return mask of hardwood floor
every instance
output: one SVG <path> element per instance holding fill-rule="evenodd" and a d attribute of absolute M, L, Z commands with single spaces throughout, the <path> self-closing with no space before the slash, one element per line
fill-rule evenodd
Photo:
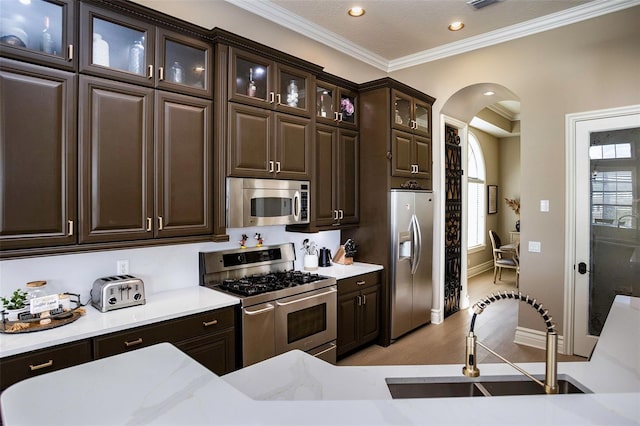
<path fill-rule="evenodd" d="M 388 347 L 372 345 L 338 361 L 338 365 L 415 365 L 438 364 L 464 364 L 465 338 L 469 330 L 471 315 L 465 309 L 447 317 L 442 324 L 428 324 L 400 338 Z M 523 305 L 510 300 L 503 300 L 491 305 L 476 320 L 475 332 L 479 340 L 512 362 L 545 362 L 545 350 L 514 344 L 514 340 L 519 305 Z M 493 269 L 469 279 L 469 293 L 471 305 L 492 293 L 515 290 L 515 272 L 503 270 L 502 280 L 493 285 Z M 482 348 L 478 346 L 477 355 L 479 364 L 502 362 L 497 358 Z M 586 361 L 586 358 L 558 354 L 558 361 Z"/>

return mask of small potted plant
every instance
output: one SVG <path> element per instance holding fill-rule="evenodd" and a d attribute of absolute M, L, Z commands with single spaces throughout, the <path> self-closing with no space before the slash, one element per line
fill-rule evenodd
<path fill-rule="evenodd" d="M 17 321 L 19 313 L 26 311 L 27 307 L 27 292 L 20 289 L 16 289 L 11 296 L 10 300 L 1 296 L 0 299 L 4 308 L 8 313 L 8 321 Z"/>

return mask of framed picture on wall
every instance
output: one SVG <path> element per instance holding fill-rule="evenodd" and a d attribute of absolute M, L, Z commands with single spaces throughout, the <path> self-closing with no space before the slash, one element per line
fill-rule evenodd
<path fill-rule="evenodd" d="M 497 204 L 498 196 L 498 185 L 488 185 L 487 187 L 488 195 L 487 193 L 488 210 L 488 214 L 496 214 L 498 210 L 498 202 Z"/>

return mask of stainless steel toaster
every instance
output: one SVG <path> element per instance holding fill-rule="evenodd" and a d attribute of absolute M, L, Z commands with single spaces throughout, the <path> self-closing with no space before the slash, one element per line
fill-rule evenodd
<path fill-rule="evenodd" d="M 144 284 L 142 280 L 131 275 L 119 275 L 100 278 L 94 281 L 91 293 L 92 306 L 102 312 L 106 312 L 112 310 L 127 307 L 145 304 L 145 297 Z"/>

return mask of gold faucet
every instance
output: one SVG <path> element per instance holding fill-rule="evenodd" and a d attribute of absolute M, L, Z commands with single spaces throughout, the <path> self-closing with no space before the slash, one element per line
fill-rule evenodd
<path fill-rule="evenodd" d="M 472 306 L 474 313 L 471 322 L 470 331 L 466 338 L 466 344 L 465 365 L 462 369 L 462 373 L 468 377 L 478 377 L 481 373 L 477 366 L 476 353 L 476 345 L 479 345 L 538 384 L 544 388 L 546 394 L 554 394 L 558 393 L 557 371 L 557 334 L 555 330 L 555 324 L 551 322 L 552 318 L 548 313 L 536 299 L 531 299 L 528 295 L 524 296 L 520 293 L 513 292 L 509 293 L 505 291 L 504 293 L 493 294 L 478 302 Z M 481 314 L 488 305 L 502 299 L 512 299 L 519 300 L 532 306 L 544 319 L 547 327 L 546 342 L 546 358 L 545 379 L 544 383 L 534 377 L 523 369 L 508 360 L 477 340 L 477 336 L 474 333 L 475 322 L 477 315 Z"/>

